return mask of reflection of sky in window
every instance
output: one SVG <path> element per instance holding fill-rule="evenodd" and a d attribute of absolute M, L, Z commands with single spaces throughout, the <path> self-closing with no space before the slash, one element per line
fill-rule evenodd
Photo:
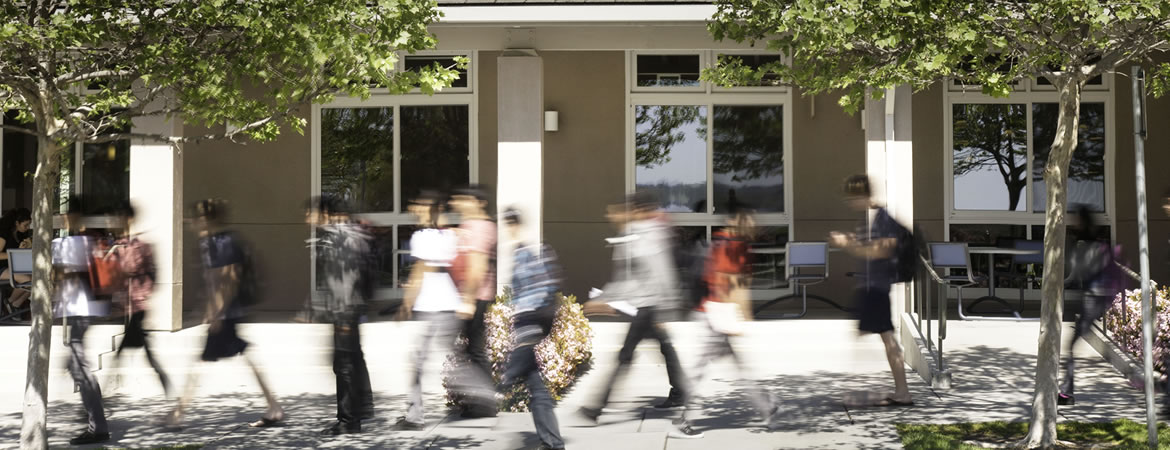
<path fill-rule="evenodd" d="M 706 119 L 707 108 L 701 106 L 700 112 L 696 120 L 680 124 L 674 131 L 683 133 L 684 139 L 670 147 L 669 155 L 669 161 L 663 164 L 657 164 L 652 167 L 640 166 L 636 167 L 636 185 L 679 184 L 706 183 L 706 141 L 698 134 L 698 130 Z M 652 124 L 647 123 L 637 125 L 636 132 L 643 133 L 651 130 Z M 655 112 L 661 111 L 661 107 L 650 107 Z"/>
<path fill-rule="evenodd" d="M 1002 176 L 993 164 L 954 177 L 954 208 L 960 210 L 983 210 L 1004 211 L 1008 210 L 1010 205 L 1007 187 Z M 1025 203 L 1023 197 L 1025 191 L 1021 190 L 1019 196 L 1021 196 L 1015 210 L 1022 211 Z"/>

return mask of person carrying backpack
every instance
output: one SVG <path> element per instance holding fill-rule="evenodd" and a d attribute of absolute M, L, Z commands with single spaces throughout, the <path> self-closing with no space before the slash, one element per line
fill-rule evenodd
<path fill-rule="evenodd" d="M 876 402 L 876 406 L 904 406 L 913 405 L 905 374 L 905 365 L 902 350 L 894 335 L 895 328 L 892 319 L 890 292 L 892 283 L 906 281 L 905 274 L 913 272 L 913 260 L 906 262 L 902 249 L 914 247 L 912 235 L 892 218 L 887 211 L 873 200 L 869 177 L 865 175 L 853 175 L 846 179 L 844 186 L 845 202 L 848 207 L 858 212 L 866 212 L 871 219 L 866 226 L 859 227 L 861 232 L 848 234 L 837 232 L 830 233 L 829 243 L 864 261 L 862 281 L 856 292 L 856 308 L 858 312 L 859 330 L 863 333 L 880 334 L 895 383 L 895 391 Z"/>
<path fill-rule="evenodd" d="M 267 427 L 279 425 L 284 421 L 285 412 L 269 388 L 257 366 L 244 352 L 249 344 L 237 334 L 237 326 L 246 315 L 248 306 L 256 302 L 255 277 L 248 248 L 235 233 L 225 229 L 226 203 L 218 199 L 207 199 L 196 203 L 194 224 L 199 240 L 199 250 L 203 266 L 208 295 L 205 320 L 208 326 L 206 343 L 200 359 L 204 362 L 213 362 L 220 359 L 242 355 L 254 374 L 267 403 L 267 409 L 260 419 L 248 425 L 252 427 Z M 185 411 L 193 396 L 197 381 L 197 370 L 192 370 L 188 376 L 184 392 L 177 405 L 164 419 L 164 427 L 172 430 L 180 428 Z"/>
<path fill-rule="evenodd" d="M 543 381 L 534 348 L 550 334 L 558 309 L 557 293 L 559 288 L 560 272 L 555 253 L 546 244 L 533 244 L 522 241 L 522 220 L 519 211 L 508 207 L 501 216 L 507 234 L 515 244 L 513 255 L 512 295 L 511 299 L 513 328 L 513 348 L 507 363 L 507 368 L 500 383 L 500 389 L 506 391 L 523 381 L 529 389 L 530 397 L 529 405 L 542 449 L 565 449 L 565 444 L 560 434 L 552 397 Z"/>

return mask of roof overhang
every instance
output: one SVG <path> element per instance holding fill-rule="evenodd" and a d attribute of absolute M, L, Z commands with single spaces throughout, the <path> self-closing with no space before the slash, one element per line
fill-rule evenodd
<path fill-rule="evenodd" d="M 505 25 L 550 24 L 626 23 L 632 24 L 700 23 L 709 21 L 716 11 L 715 4 L 595 4 L 549 5 L 538 5 L 449 6 L 438 6 L 444 17 L 437 24 L 457 25 L 462 24 Z"/>

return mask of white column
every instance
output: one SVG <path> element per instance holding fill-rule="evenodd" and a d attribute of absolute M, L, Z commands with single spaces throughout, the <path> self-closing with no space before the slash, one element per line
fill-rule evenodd
<path fill-rule="evenodd" d="M 520 210 L 524 221 L 522 237 L 525 242 L 535 243 L 542 239 L 543 163 L 543 60 L 532 51 L 513 51 L 506 52 L 498 58 L 498 100 L 497 104 L 498 130 L 498 168 L 496 204 L 498 213 L 510 207 Z M 497 256 L 498 289 L 502 289 L 511 277 L 511 247 L 501 225 L 500 243 Z"/>
<path fill-rule="evenodd" d="M 136 210 L 136 218 L 132 233 L 140 233 L 140 238 L 152 244 L 157 272 L 154 293 L 150 301 L 151 310 L 147 317 L 146 329 L 178 331 L 182 326 L 182 273 L 183 206 L 182 157 L 181 150 L 166 144 L 136 140 L 131 144 L 130 169 L 130 199 Z M 157 118 L 135 119 L 134 128 L 149 133 L 162 133 L 166 135 L 177 135 L 179 130 L 174 122 Z"/>
<path fill-rule="evenodd" d="M 913 230 L 914 218 L 912 120 L 912 89 L 906 85 L 893 89 L 889 89 L 882 100 L 867 100 L 865 118 L 867 154 L 867 173 L 870 177 L 875 197 L 879 203 L 885 205 L 892 217 L 908 229 Z M 909 299 L 907 290 L 896 286 L 890 294 L 896 318 L 903 312 Z M 900 327 L 900 320 L 895 320 L 895 325 Z"/>

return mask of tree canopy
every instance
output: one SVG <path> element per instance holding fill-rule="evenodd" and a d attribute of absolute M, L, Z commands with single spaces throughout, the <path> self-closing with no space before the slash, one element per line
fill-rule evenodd
<path fill-rule="evenodd" d="M 58 142 L 115 140 L 130 137 L 159 138 L 135 132 L 119 132 L 134 117 L 181 115 L 186 122 L 211 127 L 234 124 L 221 135 L 185 136 L 184 140 L 241 135 L 271 140 L 285 123 L 300 132 L 304 120 L 293 117 L 292 110 L 307 102 L 324 102 L 337 93 L 365 98 L 372 88 L 387 87 L 394 93 L 417 87 L 430 93 L 457 78 L 457 71 L 437 66 L 415 71 L 394 71 L 401 51 L 412 52 L 432 47 L 437 43 L 426 27 L 440 17 L 433 0 L 336 0 L 323 2 L 304 0 L 214 0 L 193 2 L 164 0 L 73 0 L 53 1 L 0 2 L 0 91 L 10 94 L 0 98 L 0 109 L 22 111 L 23 121 L 47 120 L 45 126 L 31 129 Z"/>

